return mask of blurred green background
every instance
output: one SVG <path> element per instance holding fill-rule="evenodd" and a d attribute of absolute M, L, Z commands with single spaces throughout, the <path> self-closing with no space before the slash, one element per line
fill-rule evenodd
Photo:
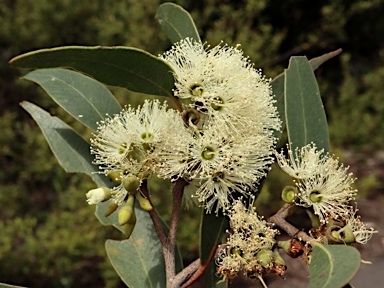
<path fill-rule="evenodd" d="M 87 206 L 84 194 L 95 186 L 86 175 L 67 175 L 57 163 L 36 124 L 18 105 L 23 100 L 34 102 L 72 125 L 87 138 L 91 133 L 67 115 L 37 86 L 19 78 L 27 72 L 10 68 L 7 63 L 11 57 L 36 49 L 66 45 L 122 45 L 140 48 L 157 55 L 170 47 L 170 43 L 162 32 L 155 18 L 156 9 L 164 1 L 148 0 L 118 0 L 114 1 L 96 0 L 2 0 L 0 7 L 0 129 L 1 133 L 0 142 L 0 281 L 32 287 L 124 287 L 109 263 L 104 250 L 105 238 L 122 239 L 122 235 L 110 227 L 102 227 L 94 216 L 94 206 Z M 188 1 L 175 1 L 191 13 L 202 39 L 215 46 L 222 40 L 230 45 L 241 44 L 245 54 L 270 78 L 282 72 L 292 55 L 305 55 L 310 59 L 341 47 L 344 53 L 321 66 L 316 72 L 329 123 L 332 150 L 345 163 L 353 165 L 351 169 L 359 178 L 357 185 L 361 198 L 381 200 L 384 159 L 382 145 L 384 137 L 384 103 L 383 99 L 384 83 L 384 2 L 380 0 L 363 1 L 353 0 L 314 1 L 298 0 L 277 1 L 257 0 L 248 1 L 228 0 Z M 182 213 L 179 236 L 184 261 L 188 262 L 197 257 L 197 235 L 199 208 L 194 207 Z M 267 181 L 258 204 L 266 214 L 273 212 L 273 207 L 262 205 L 271 199 L 276 199 L 283 184 L 279 173 L 272 171 L 273 181 Z M 152 186 L 157 206 L 167 220 L 169 215 L 170 193 L 164 190 L 161 181 L 154 179 Z M 121 104 L 142 102 L 144 98 L 121 89 L 111 88 Z"/>

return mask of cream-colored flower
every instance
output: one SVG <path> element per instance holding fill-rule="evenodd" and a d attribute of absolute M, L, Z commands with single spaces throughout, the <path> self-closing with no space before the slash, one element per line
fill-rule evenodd
<path fill-rule="evenodd" d="M 201 113 L 204 120 L 210 123 L 215 122 L 232 131 L 250 133 L 248 134 L 261 133 L 270 130 L 279 130 L 281 125 L 272 95 L 271 86 L 259 70 L 255 69 L 248 59 L 239 48 L 220 44 L 212 48 L 208 46 L 187 38 L 175 44 L 172 49 L 161 56 L 174 70 L 175 84 L 176 88 L 174 92 L 175 96 L 189 101 L 188 108 L 195 109 Z"/>
<path fill-rule="evenodd" d="M 372 238 L 373 234 L 378 233 L 378 231 L 373 229 L 374 228 L 366 228 L 366 225 L 361 221 L 361 217 L 358 215 L 356 215 L 357 209 L 355 211 L 351 211 L 346 219 L 344 219 L 345 223 L 346 223 L 344 227 L 340 231 L 339 229 L 339 234 L 344 229 L 351 229 L 355 239 L 355 242 L 362 244 L 365 244 Z"/>
<path fill-rule="evenodd" d="M 293 178 L 295 183 L 299 190 L 297 204 L 306 207 L 312 207 L 316 215 L 319 216 L 321 222 L 326 223 L 328 218 L 335 219 L 342 217 L 342 215 L 348 213 L 348 201 L 352 200 L 357 191 L 351 186 L 355 179 L 352 174 L 347 172 L 348 168 L 339 163 L 338 159 L 333 158 L 328 154 L 323 153 L 323 151 L 317 151 L 315 144 L 309 144 L 300 149 L 295 151 L 294 155 L 292 151 L 289 151 L 289 160 L 284 159 L 282 154 L 276 154 L 280 167 Z"/>
<path fill-rule="evenodd" d="M 136 109 L 129 107 L 125 108 L 121 113 L 116 115 L 101 122 L 91 142 L 91 153 L 95 155 L 94 164 L 98 164 L 100 168 L 106 174 L 112 171 L 125 171 L 125 174 L 129 173 L 131 169 L 135 170 L 137 165 L 142 166 L 144 161 L 149 166 L 147 157 L 156 149 L 160 149 L 163 142 L 173 137 L 177 138 L 178 125 L 183 125 L 180 117 L 177 112 L 170 110 L 166 111 L 166 104 L 161 105 L 159 101 L 155 100 L 153 101 L 145 101 L 144 105 Z M 154 167 L 146 167 L 146 170 L 154 169 Z"/>
<path fill-rule="evenodd" d="M 247 209 L 240 200 L 237 200 L 229 211 L 231 233 L 227 241 L 227 249 L 222 249 L 216 262 L 218 266 L 217 270 L 218 274 L 227 277 L 231 282 L 237 275 L 241 269 L 247 276 L 260 279 L 265 274 L 271 272 L 274 265 L 274 258 L 272 250 L 275 241 L 275 237 L 279 232 L 275 229 L 269 227 L 266 222 L 256 213 L 255 208 L 251 206 Z M 265 263 L 265 255 L 260 254 L 268 254 L 267 259 L 269 263 Z"/>
<path fill-rule="evenodd" d="M 326 157 L 321 157 L 325 154 L 323 150 L 318 151 L 315 144 L 312 143 L 301 148 L 302 149 L 296 148 L 294 152 L 288 148 L 288 158 L 286 158 L 283 151 L 279 153 L 275 151 L 275 155 L 277 159 L 277 162 L 281 169 L 290 176 L 295 179 L 300 179 L 309 178 L 318 174 L 320 174 L 318 170 L 323 168 L 327 159 Z"/>

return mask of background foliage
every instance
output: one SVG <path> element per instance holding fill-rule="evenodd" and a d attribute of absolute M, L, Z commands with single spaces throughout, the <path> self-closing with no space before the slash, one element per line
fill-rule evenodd
<path fill-rule="evenodd" d="M 124 45 L 144 49 L 156 55 L 169 48 L 170 44 L 154 19 L 157 8 L 164 1 L 146 0 L 121 0 L 112 2 L 99 0 L 39 0 L 4 0 L 0 8 L 0 107 L 0 127 L 2 134 L 0 141 L 1 160 L 0 185 L 0 281 L 34 287 L 121 287 L 120 280 L 106 259 L 104 248 L 105 239 L 121 239 L 121 234 L 109 227 L 101 227 L 94 215 L 94 208 L 85 203 L 85 192 L 93 187 L 91 180 L 85 175 L 68 175 L 59 167 L 36 124 L 17 104 L 24 99 L 34 102 L 71 124 L 75 122 L 61 110 L 35 85 L 19 78 L 22 72 L 9 68 L 7 62 L 13 56 L 36 49 L 66 45 Z M 320 88 L 328 117 L 332 150 L 340 155 L 361 155 L 343 159 L 347 163 L 357 162 L 363 167 L 376 156 L 375 151 L 382 146 L 384 126 L 384 102 L 382 98 L 384 71 L 384 47 L 382 39 L 384 32 L 384 6 L 382 1 L 342 0 L 309 2 L 304 0 L 271 1 L 263 0 L 242 1 L 228 0 L 188 1 L 175 1 L 191 13 L 203 40 L 214 46 L 222 40 L 230 45 L 240 43 L 246 55 L 271 78 L 286 68 L 291 55 L 306 55 L 311 58 L 341 47 L 344 51 L 342 55 L 324 64 L 317 72 Z M 185 262 L 194 258 L 197 252 L 198 235 L 192 231 L 197 231 L 199 209 L 191 208 L 182 215 L 179 237 Z M 360 192 L 368 197 L 380 197 L 374 191 L 380 191 L 380 175 L 377 169 L 359 177 Z M 120 89 L 112 89 L 122 104 L 143 102 L 138 95 Z M 164 189 L 154 201 L 166 221 L 169 205 L 160 205 L 170 201 L 168 189 Z M 265 186 L 266 192 L 279 190 L 280 182 L 273 181 Z M 90 131 L 76 123 L 74 127 L 82 134 L 90 136 Z M 152 190 L 163 190 L 160 179 L 152 182 Z M 274 197 L 273 193 L 262 193 L 262 199 Z"/>

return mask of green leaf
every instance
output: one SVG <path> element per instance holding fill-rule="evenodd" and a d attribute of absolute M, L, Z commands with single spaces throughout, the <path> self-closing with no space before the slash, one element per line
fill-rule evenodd
<path fill-rule="evenodd" d="M 214 214 L 206 214 L 204 208 L 202 208 L 202 214 L 200 226 L 200 259 L 202 264 L 206 264 L 206 261 L 210 259 L 211 254 L 218 244 L 221 238 L 225 232 L 229 227 L 229 222 L 227 217 L 221 214 L 216 215 Z"/>
<path fill-rule="evenodd" d="M 277 101 L 276 104 L 282 123 L 282 132 L 285 127 L 285 112 L 284 93 L 285 73 L 283 72 L 274 78 L 271 82 L 272 89 Z M 325 62 L 340 54 L 342 52 L 342 48 L 337 50 L 333 51 L 311 59 L 309 62 L 313 71 L 314 71 Z M 275 131 L 275 136 L 278 140 L 281 136 L 281 131 Z"/>
<path fill-rule="evenodd" d="M 114 268 L 124 283 L 130 288 L 153 287 L 165 287 L 166 280 L 165 275 L 165 265 L 161 245 L 148 214 L 149 213 L 138 208 L 136 211 L 138 220 L 130 239 L 122 241 L 107 240 L 106 245 L 106 250 L 109 258 Z"/>
<path fill-rule="evenodd" d="M 313 71 L 314 71 L 325 62 L 340 54 L 342 51 L 341 47 L 340 49 L 338 49 L 322 55 L 318 57 L 313 58 L 309 61 Z"/>
<path fill-rule="evenodd" d="M 285 72 L 285 89 L 284 93 L 285 99 L 285 114 L 287 129 L 288 139 L 290 147 L 293 151 L 296 147 L 300 148 L 310 143 L 314 142 L 319 150 L 324 149 L 325 152 L 329 152 L 330 147 L 329 140 L 327 121 L 319 90 L 314 73 L 306 57 L 292 57 L 288 68 Z"/>
<path fill-rule="evenodd" d="M 349 282 L 358 270 L 361 263 L 360 254 L 354 247 L 343 245 L 324 245 L 318 244 L 314 246 L 310 267 L 310 279 L 309 288 L 329 288 L 342 287 Z"/>
<path fill-rule="evenodd" d="M 199 35 L 194 22 L 192 18 L 188 12 L 178 5 L 171 3 L 165 3 L 160 5 L 156 13 L 156 17 L 163 30 L 172 43 L 175 43 L 179 41 L 188 37 L 196 41 L 201 42 Z"/>
<path fill-rule="evenodd" d="M 96 209 L 95 214 L 97 218 L 102 224 L 106 226 L 110 225 L 114 227 L 120 231 L 124 234 L 124 228 L 118 224 L 118 211 L 121 207 L 121 206 L 113 213 L 107 217 L 104 216 L 106 209 L 111 202 L 111 200 L 105 202 L 101 202 L 96 205 Z M 143 215 L 149 214 L 148 212 L 143 214 L 141 211 L 144 211 L 136 204 L 135 209 L 137 219 L 137 223 L 134 230 L 143 228 L 140 226 L 145 226 L 147 230 L 149 226 L 153 228 L 152 221 L 146 216 L 139 218 Z M 183 267 L 182 258 L 178 247 L 176 247 L 176 272 L 181 271 Z M 168 234 L 169 228 L 163 219 L 159 216 L 166 233 Z"/>
<path fill-rule="evenodd" d="M 163 96 L 172 96 L 172 91 L 174 84 L 174 80 L 171 67 L 162 60 L 142 50 L 126 47 L 109 47 L 99 46 L 93 47 L 71 46 L 48 49 L 44 49 L 31 52 L 13 58 L 10 62 L 10 64 L 19 68 L 51 68 L 62 67 L 75 69 L 88 75 L 105 84 L 115 86 L 123 87 L 129 90 L 141 93 Z"/>
<path fill-rule="evenodd" d="M 50 115 L 50 114 L 39 107 L 29 102 L 24 101 L 20 104 L 32 117 L 36 122 L 42 131 L 53 153 L 64 170 L 69 173 L 84 173 L 92 176 L 93 180 L 101 185 L 106 177 L 102 175 L 93 173 L 98 171 L 97 165 L 92 165 L 93 157 L 90 153 L 90 146 L 78 133 L 65 123 L 58 118 Z"/>
<path fill-rule="evenodd" d="M 276 105 L 280 120 L 282 121 L 282 126 L 281 131 L 277 130 L 275 130 L 274 135 L 277 139 L 280 139 L 283 129 L 284 131 L 285 125 L 285 112 L 284 91 L 284 85 L 285 77 L 284 73 L 283 73 L 274 78 L 271 83 L 273 94 L 275 95 L 276 101 L 275 105 Z"/>
<path fill-rule="evenodd" d="M 40 85 L 53 99 L 57 103 L 65 110 L 75 118 L 91 129 L 96 130 L 97 126 L 97 122 L 105 118 L 106 114 L 112 115 L 121 112 L 121 107 L 111 92 L 103 85 L 99 82 L 78 72 L 59 68 L 55 69 L 41 69 L 33 71 L 24 76 L 25 79 L 32 81 Z"/>
<path fill-rule="evenodd" d="M 17 286 L 8 284 L 0 283 L 0 288 L 24 288 L 24 286 Z"/>

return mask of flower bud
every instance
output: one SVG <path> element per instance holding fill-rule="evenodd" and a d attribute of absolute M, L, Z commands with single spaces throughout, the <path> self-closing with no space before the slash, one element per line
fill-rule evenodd
<path fill-rule="evenodd" d="M 277 248 L 276 247 L 273 251 L 274 262 L 281 265 L 285 265 L 285 261 L 284 260 L 281 256 L 279 252 L 279 249 Z"/>
<path fill-rule="evenodd" d="M 153 208 L 150 202 L 147 198 L 145 198 L 140 194 L 142 193 L 137 193 L 136 196 L 137 199 L 141 208 L 147 211 L 151 211 Z"/>
<path fill-rule="evenodd" d="M 271 264 L 273 257 L 273 252 L 270 250 L 262 250 L 257 253 L 256 258 L 258 262 L 262 267 L 266 267 Z"/>
<path fill-rule="evenodd" d="M 134 208 L 134 202 L 135 198 L 133 195 L 129 195 L 126 203 L 122 206 L 118 212 L 118 221 L 120 226 L 122 226 L 128 223 L 133 214 Z"/>
<path fill-rule="evenodd" d="M 138 191 L 138 189 L 140 185 L 140 180 L 135 176 L 128 176 L 123 180 L 123 184 L 124 188 L 128 191 L 128 194 L 132 195 L 136 195 Z"/>
<path fill-rule="evenodd" d="M 105 209 L 105 213 L 104 216 L 107 217 L 113 213 L 118 208 L 118 204 L 114 202 L 111 202 L 108 206 L 106 210 Z"/>
<path fill-rule="evenodd" d="M 124 232 L 127 239 L 129 239 L 133 231 L 136 224 L 136 219 L 135 210 L 133 210 L 133 213 L 131 217 L 127 223 L 127 224 L 124 225 Z"/>
<path fill-rule="evenodd" d="M 100 188 L 90 190 L 86 195 L 88 204 L 96 204 L 110 199 L 112 195 L 112 190 L 108 188 L 104 187 L 100 187 Z"/>
<path fill-rule="evenodd" d="M 297 197 L 298 193 L 298 191 L 296 187 L 292 186 L 286 186 L 283 190 L 281 196 L 282 200 L 286 202 L 287 203 L 291 203 L 295 201 Z"/>
<path fill-rule="evenodd" d="M 107 175 L 110 179 L 111 177 L 111 180 L 117 183 L 121 183 L 121 176 L 120 178 L 121 174 L 118 172 L 114 171 L 110 171 L 110 173 L 109 171 Z"/>

